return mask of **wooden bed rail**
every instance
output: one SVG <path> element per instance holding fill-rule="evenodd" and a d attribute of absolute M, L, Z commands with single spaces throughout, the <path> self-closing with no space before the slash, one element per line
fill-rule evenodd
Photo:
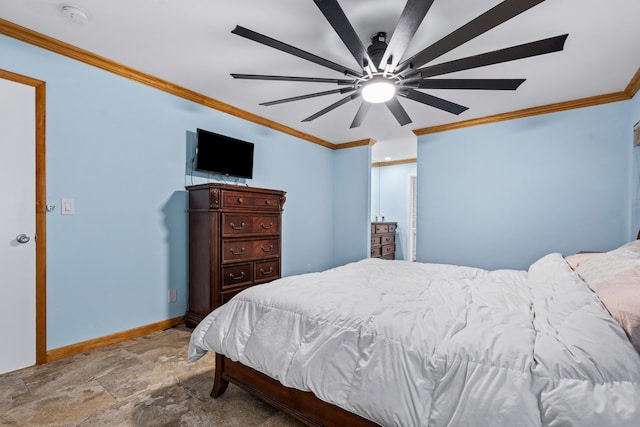
<path fill-rule="evenodd" d="M 251 368 L 216 353 L 214 386 L 211 395 L 215 398 L 223 394 L 229 382 L 234 384 L 259 398 L 268 404 L 292 416 L 306 425 L 314 427 L 379 427 L 379 425 L 327 402 L 321 400 L 311 393 L 284 386 L 278 381 Z"/>

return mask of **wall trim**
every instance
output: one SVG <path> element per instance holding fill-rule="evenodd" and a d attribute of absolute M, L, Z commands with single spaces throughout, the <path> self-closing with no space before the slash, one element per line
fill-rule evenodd
<path fill-rule="evenodd" d="M 36 356 L 36 364 L 46 363 L 46 212 L 46 82 L 0 69 L 0 78 L 35 87 L 35 167 L 36 237 L 35 241 L 36 247 L 35 283 L 36 289 Z"/>
<path fill-rule="evenodd" d="M 418 136 L 463 128 L 509 120 L 524 118 L 532 116 L 558 112 L 592 106 L 622 101 L 629 100 L 630 96 L 625 92 L 617 92 L 613 93 L 584 98 L 570 101 L 551 104 L 504 113 L 473 119 L 436 126 L 413 130 L 414 134 Z"/>
<path fill-rule="evenodd" d="M 637 93 L 640 89 L 640 67 L 635 74 L 626 88 L 625 91 L 630 98 L 633 98 Z"/>
<path fill-rule="evenodd" d="M 409 158 L 407 159 L 398 160 L 392 161 L 378 162 L 372 163 L 371 167 L 382 167 L 398 165 L 402 164 L 417 163 L 417 158 Z"/>
<path fill-rule="evenodd" d="M 131 329 L 89 340 L 47 351 L 46 357 L 48 362 L 103 347 L 120 342 L 170 328 L 176 326 L 184 321 L 184 315 L 178 317 Z"/>
<path fill-rule="evenodd" d="M 287 126 L 249 112 L 161 79 L 85 50 L 37 32 L 0 18 L 0 33 L 13 38 L 90 65 L 182 98 L 246 120 L 293 136 L 334 150 L 336 145 L 330 142 Z"/>
<path fill-rule="evenodd" d="M 340 149 L 344 149 L 362 146 L 371 146 L 375 145 L 376 141 L 374 139 L 368 138 L 366 139 L 358 140 L 340 144 L 336 144 L 334 149 L 338 150 Z"/>

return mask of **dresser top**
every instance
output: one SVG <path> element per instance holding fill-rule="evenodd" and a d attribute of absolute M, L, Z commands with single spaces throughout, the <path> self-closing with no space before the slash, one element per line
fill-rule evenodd
<path fill-rule="evenodd" d="M 189 192 L 189 211 L 192 212 L 205 210 L 228 211 L 244 211 L 248 212 L 255 211 L 270 211 L 274 212 L 283 210 L 283 206 L 286 200 L 286 192 L 279 190 L 267 189 L 226 184 L 209 183 L 205 184 L 185 187 Z"/>
<path fill-rule="evenodd" d="M 188 191 L 196 190 L 211 189 L 216 188 L 224 190 L 247 192 L 260 193 L 273 194 L 282 195 L 287 193 L 281 190 L 267 189 L 254 187 L 250 187 L 245 185 L 239 185 L 219 183 L 208 183 L 202 184 L 189 186 L 185 187 Z"/>

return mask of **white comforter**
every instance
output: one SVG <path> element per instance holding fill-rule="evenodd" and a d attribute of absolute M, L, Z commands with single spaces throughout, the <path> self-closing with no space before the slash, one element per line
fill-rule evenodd
<path fill-rule="evenodd" d="M 276 378 L 284 385 L 312 392 L 320 398 L 385 426 L 640 426 L 640 357 L 595 295 L 568 266 L 559 254 L 551 254 L 534 263 L 527 272 L 510 270 L 488 271 L 466 267 L 369 259 L 323 272 L 290 277 L 246 290 L 204 319 L 192 334 L 188 359 L 195 360 L 208 351 L 218 352 Z"/>

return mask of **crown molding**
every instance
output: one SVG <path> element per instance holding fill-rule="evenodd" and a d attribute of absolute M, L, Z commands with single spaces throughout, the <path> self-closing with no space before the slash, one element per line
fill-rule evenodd
<path fill-rule="evenodd" d="M 637 93 L 640 89 L 640 68 L 639 68 L 627 86 L 625 90 L 625 93 L 631 98 L 633 98 Z"/>
<path fill-rule="evenodd" d="M 524 118 L 532 116 L 558 112 L 574 109 L 598 105 L 627 100 L 631 97 L 625 92 L 616 92 L 609 94 L 601 95 L 564 102 L 551 104 L 494 115 L 436 126 L 413 130 L 417 136 L 453 130 L 468 127 L 493 123 L 503 121 Z"/>
<path fill-rule="evenodd" d="M 340 144 L 336 144 L 238 108 L 233 106 L 116 62 L 106 58 L 0 18 L 0 33 L 13 38 L 87 64 L 193 102 L 313 143 L 334 150 L 375 144 L 375 139 L 367 139 Z M 640 68 L 623 92 L 618 92 L 570 101 L 552 104 L 442 125 L 412 130 L 417 136 L 503 121 L 516 119 L 626 100 L 635 96 L 640 89 Z"/>
<path fill-rule="evenodd" d="M 375 145 L 376 141 L 374 139 L 368 138 L 364 139 L 335 145 L 335 149 L 344 149 L 362 146 L 371 146 Z"/>
<path fill-rule="evenodd" d="M 182 98 L 246 120 L 319 145 L 336 150 L 336 144 L 330 142 L 268 119 L 246 111 L 151 75 L 137 70 L 101 56 L 37 32 L 0 18 L 0 33 L 7 36 L 95 67 Z"/>
<path fill-rule="evenodd" d="M 398 165 L 403 164 L 417 163 L 417 158 L 409 158 L 407 159 L 397 160 L 393 161 L 379 162 L 372 163 L 372 167 L 382 167 Z"/>

